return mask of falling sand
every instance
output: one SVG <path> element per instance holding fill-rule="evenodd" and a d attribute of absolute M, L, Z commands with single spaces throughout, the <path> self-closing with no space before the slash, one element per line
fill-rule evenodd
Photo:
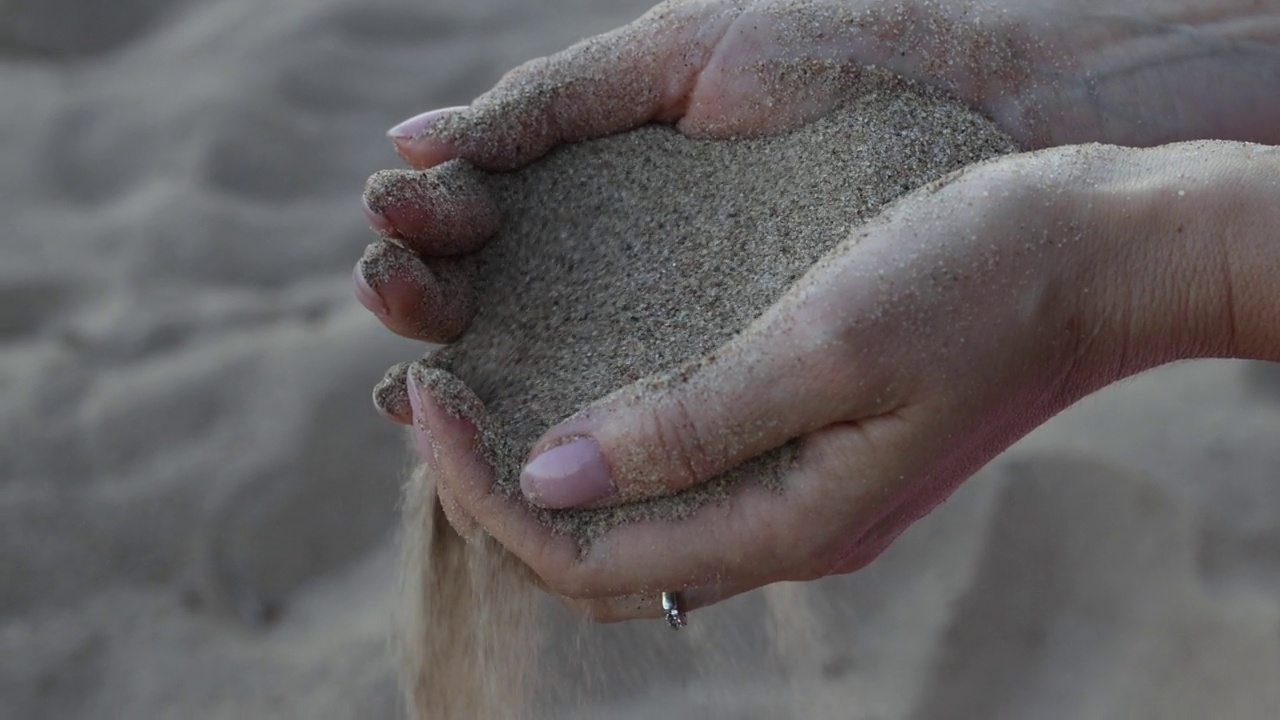
<path fill-rule="evenodd" d="M 898 79 L 867 73 L 839 111 L 786 135 L 764 139 L 716 142 L 687 139 L 669 127 L 654 126 L 561 148 L 519 172 L 484 177 L 504 216 L 501 232 L 477 255 L 478 312 L 464 337 L 410 369 L 445 393 L 460 380 L 482 400 L 486 409 L 454 407 L 481 426 L 480 450 L 495 466 L 497 490 L 520 502 L 518 475 L 532 444 L 545 430 L 605 395 L 645 377 L 679 368 L 714 350 L 760 314 L 812 265 L 892 200 L 959 167 L 1016 149 L 991 123 L 958 103 Z M 406 679 L 417 717 L 517 717 L 527 713 L 528 674 L 536 645 L 529 584 L 518 564 L 487 538 L 466 544 L 445 522 L 429 478 L 420 470 L 412 483 L 406 509 L 407 654 Z M 738 482 L 772 482 L 791 457 L 785 445 L 699 488 L 659 500 L 602 509 L 537 512 L 550 527 L 587 543 L 615 524 L 650 517 L 685 518 L 707 503 L 727 500 Z M 456 162 L 427 172 L 440 175 L 477 172 Z"/>

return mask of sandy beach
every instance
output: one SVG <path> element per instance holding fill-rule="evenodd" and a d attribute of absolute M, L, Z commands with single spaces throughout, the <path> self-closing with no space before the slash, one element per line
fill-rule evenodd
<path fill-rule="evenodd" d="M 628 21 L 649 7 L 647 0 L 416 2 L 401 0 L 120 2 L 10 0 L 0 6 L 0 211 L 7 229 L 0 237 L 0 718 L 394 718 L 403 711 L 390 649 L 395 591 L 397 504 L 411 461 L 402 431 L 377 417 L 368 394 L 386 367 L 422 354 L 424 346 L 393 337 L 350 296 L 350 268 L 371 238 L 358 202 L 367 175 L 399 164 L 382 132 L 423 109 L 467 102 L 515 64 Z M 530 718 L 852 718 L 867 719 L 1280 718 L 1280 377 L 1277 365 L 1216 360 L 1165 367 L 1114 386 L 1070 409 L 1002 455 L 862 573 L 807 585 L 776 586 L 701 612 L 677 635 L 658 623 L 584 626 L 545 600 L 546 656 Z"/>

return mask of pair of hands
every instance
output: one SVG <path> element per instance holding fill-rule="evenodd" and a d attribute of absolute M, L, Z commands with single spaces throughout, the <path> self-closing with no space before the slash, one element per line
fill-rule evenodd
<path fill-rule="evenodd" d="M 704 0 L 666 3 L 625 27 L 516 69 L 470 106 L 429 112 L 392 129 L 391 138 L 408 164 L 423 170 L 457 157 L 489 170 L 520 168 L 558 144 L 619 132 L 653 121 L 672 122 L 692 137 L 728 138 L 778 133 L 819 117 L 841 101 L 828 84 L 787 75 L 798 61 L 844 70 L 873 64 L 946 89 L 986 113 L 1026 147 L 1053 148 L 985 163 L 897 203 L 813 271 L 689 379 L 637 405 L 603 399 L 586 415 L 550 430 L 535 447 L 521 483 L 530 501 L 555 508 L 641 498 L 698 484 L 782 443 L 800 438 L 799 460 L 777 492 L 751 487 L 683 522 L 639 522 L 617 528 L 582 552 L 571 538 L 552 535 L 519 504 L 490 492 L 493 471 L 474 453 L 475 426 L 444 411 L 431 386 L 406 378 L 409 405 L 383 404 L 385 415 L 414 426 L 423 461 L 431 465 L 451 520 L 465 533 L 481 527 L 529 565 L 549 590 L 597 621 L 660 616 L 659 591 L 681 588 L 691 609 L 776 581 L 811 579 L 861 568 L 999 451 L 1080 397 L 1126 375 L 1175 358 L 1240 353 L 1241 309 L 1221 300 L 1234 263 L 1223 243 L 1209 242 L 1225 223 L 1238 223 L 1241 146 L 1221 142 L 1148 149 L 1059 145 L 1091 140 L 1141 145 L 1200 137 L 1275 140 L 1280 133 L 1280 97 L 1275 80 L 1246 83 L 1237 58 L 1202 51 L 1238 42 L 1217 25 L 1191 40 L 1171 33 L 1136 7 L 1131 18 L 1055 9 L 1050 0 L 1012 6 L 847 0 Z M 450 270 L 451 258 L 476 250 L 499 226 L 497 210 L 480 188 L 459 178 L 412 180 L 365 195 L 370 223 L 387 238 L 369 251 L 396 261 L 356 265 L 356 295 L 393 332 L 444 343 L 462 333 L 474 305 Z M 1262 42 L 1256 50 L 1280 70 L 1276 45 Z M 1182 96 L 1167 94 L 1175 77 L 1183 80 Z M 646 467 L 643 484 L 627 470 Z"/>

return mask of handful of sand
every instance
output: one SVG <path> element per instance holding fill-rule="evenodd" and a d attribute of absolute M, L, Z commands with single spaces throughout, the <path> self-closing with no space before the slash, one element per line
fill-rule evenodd
<path fill-rule="evenodd" d="M 520 172 L 483 176 L 503 213 L 502 229 L 476 257 L 477 315 L 461 340 L 423 360 L 444 392 L 462 382 L 486 405 L 482 412 L 461 403 L 454 410 L 478 416 L 480 450 L 495 466 L 497 490 L 520 502 L 519 471 L 533 443 L 545 430 L 602 396 L 652 374 L 683 365 L 715 349 L 751 322 L 819 259 L 891 200 L 957 168 L 1016 148 L 987 120 L 955 101 L 892 76 L 866 72 L 844 108 L 783 137 L 731 142 L 693 141 L 666 127 L 652 127 L 560 148 Z M 488 537 L 468 545 L 447 526 L 434 493 L 434 479 L 419 471 L 410 485 L 405 510 L 404 672 L 409 701 L 418 717 L 516 716 L 527 703 L 538 640 L 527 583 L 518 563 Z M 553 529 L 587 542 L 617 523 L 648 517 L 681 518 L 727 495 L 736 483 L 776 481 L 791 457 L 785 446 L 752 460 L 715 480 L 668 497 L 605 508 L 534 512 Z M 477 172 L 456 161 L 430 171 L 443 174 Z"/>
<path fill-rule="evenodd" d="M 717 348 L 767 308 L 816 261 L 894 198 L 967 164 L 1016 149 L 1012 142 L 989 122 L 956 102 L 897 78 L 866 75 L 859 90 L 841 110 L 785 136 L 733 142 L 691 140 L 668 127 L 656 126 L 560 148 L 522 171 L 485 178 L 503 213 L 502 229 L 478 256 L 478 313 L 464 337 L 425 361 L 453 374 L 474 391 L 488 408 L 481 448 L 495 464 L 499 491 L 518 498 L 520 469 L 534 441 L 545 431 L 591 402 L 641 378 L 692 361 Z M 670 497 L 608 508 L 536 512 L 553 528 L 588 541 L 615 523 L 657 515 L 676 519 L 723 495 L 734 482 L 774 479 L 788 461 L 788 448 L 780 448 L 711 482 Z M 436 173 L 475 172 L 456 163 L 436 169 Z"/>

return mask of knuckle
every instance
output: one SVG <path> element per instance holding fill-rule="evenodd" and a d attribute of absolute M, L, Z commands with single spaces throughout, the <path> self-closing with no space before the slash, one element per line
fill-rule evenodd
<path fill-rule="evenodd" d="M 411 414 L 407 386 L 407 373 L 410 363 L 405 362 L 396 365 L 388 369 L 382 380 L 375 385 L 373 392 L 373 400 L 376 408 L 394 417 L 401 417 Z"/>
<path fill-rule="evenodd" d="M 702 433 L 686 400 L 675 396 L 663 406 L 652 411 L 649 416 L 650 434 L 657 455 L 654 459 L 667 475 L 666 482 L 669 489 L 676 489 L 690 485 L 698 481 L 708 466 L 707 447 Z"/>

